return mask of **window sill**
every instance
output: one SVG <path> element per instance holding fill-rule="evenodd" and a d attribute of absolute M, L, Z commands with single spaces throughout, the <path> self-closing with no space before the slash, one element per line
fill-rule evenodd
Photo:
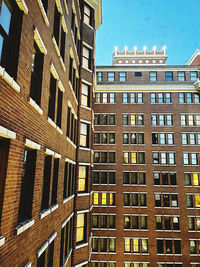
<path fill-rule="evenodd" d="M 94 72 L 92 70 L 87 68 L 83 66 L 82 67 L 83 69 L 91 73 Z"/>
<path fill-rule="evenodd" d="M 29 104 L 41 115 L 43 115 L 43 110 L 38 106 L 34 100 L 30 97 Z"/>
<path fill-rule="evenodd" d="M 52 205 L 50 209 L 51 209 L 51 212 L 55 211 L 58 207 L 60 205 L 56 204 L 53 204 L 55 205 Z"/>
<path fill-rule="evenodd" d="M 78 107 L 78 102 L 75 94 L 70 80 L 69 81 L 69 85 L 71 89 L 72 94 L 73 94 L 75 101 Z"/>
<path fill-rule="evenodd" d="M 45 10 L 41 1 L 42 0 L 37 0 L 38 3 L 42 14 L 44 20 L 46 25 L 49 26 L 49 21 Z"/>
<path fill-rule="evenodd" d="M 56 40 L 54 36 L 52 37 L 52 41 L 56 51 L 58 57 L 60 58 L 60 53 Z"/>
<path fill-rule="evenodd" d="M 81 150 L 90 151 L 92 149 L 83 147 L 80 146 L 79 149 Z"/>
<path fill-rule="evenodd" d="M 32 265 L 30 261 L 23 267 L 31 267 Z"/>
<path fill-rule="evenodd" d="M 89 107 L 82 105 L 81 106 L 81 107 L 87 110 L 91 110 L 89 111 L 93 110 Z"/>
<path fill-rule="evenodd" d="M 1 236 L 0 237 L 0 247 L 4 245 L 5 243 L 5 237 Z"/>
<path fill-rule="evenodd" d="M 0 76 L 7 82 L 11 85 L 13 89 L 15 89 L 19 94 L 20 90 L 20 87 L 14 80 L 6 71 L 5 68 L 4 68 L 0 66 Z"/>
<path fill-rule="evenodd" d="M 77 147 L 70 139 L 68 136 L 66 139 L 76 150 Z"/>
<path fill-rule="evenodd" d="M 64 62 L 61 56 L 60 55 L 59 59 L 62 67 L 65 72 L 66 70 L 65 63 Z"/>
<path fill-rule="evenodd" d="M 73 198 L 74 198 L 74 194 L 68 197 L 63 199 L 63 204 L 64 204 L 69 201 Z"/>
<path fill-rule="evenodd" d="M 40 212 L 40 219 L 42 219 L 51 213 L 58 208 L 58 204 L 54 204 L 56 205 L 52 205 L 49 209 L 46 209 Z"/>
<path fill-rule="evenodd" d="M 62 136 L 63 132 L 60 128 L 61 127 L 56 126 L 56 129 Z"/>
<path fill-rule="evenodd" d="M 51 118 L 48 117 L 48 121 L 56 130 L 57 126 L 56 125 Z"/>
<path fill-rule="evenodd" d="M 30 220 L 27 221 L 27 220 L 17 225 L 15 229 L 16 229 L 16 234 L 18 235 L 20 234 L 31 227 L 33 224 L 34 226 L 34 221 L 35 223 L 34 219 L 30 219 Z"/>
<path fill-rule="evenodd" d="M 78 197 L 85 196 L 89 196 L 91 194 L 89 193 L 78 193 L 77 195 Z"/>
<path fill-rule="evenodd" d="M 78 249 L 83 247 L 88 246 L 88 242 L 84 243 L 83 243 L 79 245 L 76 245 L 75 249 Z"/>

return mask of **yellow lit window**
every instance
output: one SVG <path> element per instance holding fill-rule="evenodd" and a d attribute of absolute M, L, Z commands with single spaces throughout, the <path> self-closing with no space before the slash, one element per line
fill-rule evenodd
<path fill-rule="evenodd" d="M 195 195 L 195 207 L 200 207 L 200 195 Z"/>
<path fill-rule="evenodd" d="M 94 192 L 93 195 L 93 203 L 94 205 L 98 205 L 99 203 L 99 193 L 98 192 Z"/>
<path fill-rule="evenodd" d="M 199 184 L 199 178 L 198 175 L 199 177 L 198 173 L 193 173 L 193 185 L 198 186 Z"/>
<path fill-rule="evenodd" d="M 84 240 L 84 228 L 85 214 L 78 214 L 77 217 L 77 226 L 76 237 L 76 241 L 77 243 Z"/>
<path fill-rule="evenodd" d="M 126 165 L 127 164 L 129 163 L 128 152 L 124 152 L 123 155 L 123 161 Z"/>
<path fill-rule="evenodd" d="M 133 242 L 133 252 L 137 253 L 138 251 L 139 253 L 139 239 L 135 239 L 134 237 Z"/>
<path fill-rule="evenodd" d="M 127 238 L 125 238 L 124 241 L 124 251 L 127 252 L 131 252 L 131 239 Z"/>
<path fill-rule="evenodd" d="M 136 152 L 131 152 L 131 162 L 132 164 L 136 164 L 137 163 L 136 156 L 137 155 Z"/>
<path fill-rule="evenodd" d="M 114 193 L 110 193 L 109 195 L 110 201 L 110 205 L 114 205 L 115 203 L 115 198 Z"/>
<path fill-rule="evenodd" d="M 132 114 L 131 114 L 130 118 L 131 116 L 131 123 L 130 121 L 131 125 L 136 125 L 136 115 Z"/>
<path fill-rule="evenodd" d="M 107 193 L 102 193 L 102 205 L 106 205 L 107 203 Z"/>
<path fill-rule="evenodd" d="M 86 147 L 88 145 L 87 142 L 88 129 L 88 125 L 84 123 L 81 123 L 80 136 L 80 146 Z"/>
<path fill-rule="evenodd" d="M 85 184 L 86 180 L 86 166 L 79 166 L 79 177 L 78 186 L 78 190 L 79 192 L 84 191 L 85 191 L 86 187 L 86 182 Z"/>

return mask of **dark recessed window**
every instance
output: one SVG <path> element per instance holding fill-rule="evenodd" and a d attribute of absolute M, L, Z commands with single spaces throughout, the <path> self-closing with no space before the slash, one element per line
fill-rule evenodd
<path fill-rule="evenodd" d="M 7 1 L 3 0 L 1 7 L 0 16 L 0 65 L 5 68 L 9 75 L 15 79 L 16 79 L 17 75 L 17 74 L 19 51 L 21 32 L 23 13 L 19 8 L 16 3 L 16 1 L 6 0 Z"/>
<path fill-rule="evenodd" d="M 142 72 L 135 72 L 134 75 L 134 77 L 142 77 Z"/>
<path fill-rule="evenodd" d="M 173 81 L 173 72 L 169 71 L 170 72 L 165 72 L 165 81 Z"/>

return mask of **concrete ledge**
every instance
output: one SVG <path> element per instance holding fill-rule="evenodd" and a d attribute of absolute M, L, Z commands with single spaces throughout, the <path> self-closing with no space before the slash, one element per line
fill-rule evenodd
<path fill-rule="evenodd" d="M 4 68 L 0 66 L 0 76 L 7 82 L 11 85 L 13 89 L 15 89 L 19 94 L 20 90 L 20 87 L 14 80 L 6 71 L 5 68 Z"/>
<path fill-rule="evenodd" d="M 16 234 L 18 235 L 20 234 L 31 227 L 33 224 L 34 226 L 34 221 L 35 223 L 34 219 L 29 219 L 31 220 L 27 220 L 17 225 L 15 229 L 16 229 Z"/>
<path fill-rule="evenodd" d="M 0 237 L 0 247 L 4 245 L 5 243 L 5 237 L 1 236 Z"/>

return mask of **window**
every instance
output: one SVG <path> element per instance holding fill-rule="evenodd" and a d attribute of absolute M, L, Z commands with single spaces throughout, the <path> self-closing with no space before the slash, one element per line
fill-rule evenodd
<path fill-rule="evenodd" d="M 200 231 L 200 217 L 194 216 L 188 216 L 188 231 Z"/>
<path fill-rule="evenodd" d="M 151 124 L 152 126 L 156 126 L 157 124 L 157 115 L 155 114 L 151 114 Z"/>
<path fill-rule="evenodd" d="M 136 103 L 135 97 L 135 93 L 130 93 L 130 103 Z"/>
<path fill-rule="evenodd" d="M 186 115 L 180 115 L 180 120 L 181 126 L 185 126 L 186 124 Z"/>
<path fill-rule="evenodd" d="M 73 217 L 65 224 L 61 226 L 63 226 L 61 230 L 60 248 L 60 266 L 63 266 L 64 263 L 68 257 L 72 249 L 72 243 L 73 241 L 71 233 L 72 233 L 73 229 L 72 230 L 73 224 Z"/>
<path fill-rule="evenodd" d="M 115 152 L 109 152 L 109 163 L 115 163 Z"/>
<path fill-rule="evenodd" d="M 94 163 L 100 163 L 100 152 L 95 151 L 94 154 Z"/>
<path fill-rule="evenodd" d="M 122 125 L 128 125 L 128 114 L 123 114 L 122 117 Z"/>
<path fill-rule="evenodd" d="M 51 202 L 51 206 L 53 206 L 57 204 L 57 194 L 58 180 L 59 164 L 59 158 L 54 158 L 53 174 L 52 187 Z"/>
<path fill-rule="evenodd" d="M 123 93 L 123 103 L 128 103 L 128 93 Z"/>
<path fill-rule="evenodd" d="M 155 82 L 153 81 L 157 81 L 157 72 L 149 72 L 149 80 Z"/>
<path fill-rule="evenodd" d="M 142 72 L 134 72 L 134 77 L 142 77 Z"/>
<path fill-rule="evenodd" d="M 158 93 L 158 103 L 164 103 L 164 98 L 163 93 Z"/>
<path fill-rule="evenodd" d="M 92 237 L 92 252 L 98 252 L 99 246 L 99 238 L 97 237 Z"/>
<path fill-rule="evenodd" d="M 100 144 L 100 133 L 94 133 L 94 144 Z"/>
<path fill-rule="evenodd" d="M 109 133 L 109 144 L 115 144 L 115 133 Z"/>
<path fill-rule="evenodd" d="M 173 81 L 173 72 L 169 71 L 167 72 L 165 72 L 165 81 Z"/>
<path fill-rule="evenodd" d="M 195 239 L 190 239 L 189 241 L 190 251 L 190 255 L 199 255 L 200 253 L 200 240 L 198 239 L 199 240 Z"/>
<path fill-rule="evenodd" d="M 115 73 L 113 72 L 108 72 L 107 75 L 107 80 L 110 82 L 114 82 L 115 80 Z"/>
<path fill-rule="evenodd" d="M 50 84 L 49 93 L 49 98 L 48 113 L 48 117 L 54 122 L 56 116 L 56 123 L 59 128 L 61 128 L 62 112 L 62 108 L 63 92 L 58 89 L 58 91 L 57 95 L 56 92 L 58 87 L 57 80 L 57 78 L 56 80 L 51 72 Z M 57 115 L 56 112 L 56 96 L 57 98 Z"/>
<path fill-rule="evenodd" d="M 53 33 L 53 37 L 54 37 L 56 42 L 56 46 L 59 50 L 59 53 L 64 63 L 65 59 L 65 51 L 66 35 L 66 31 L 63 26 L 62 19 L 62 17 L 60 9 L 57 4 L 58 3 L 55 3 L 54 14 L 54 18 Z"/>
<path fill-rule="evenodd" d="M 102 95 L 103 99 L 102 98 L 102 103 L 108 103 L 108 97 L 107 93 L 103 93 Z"/>
<path fill-rule="evenodd" d="M 99 104 L 100 102 L 100 93 L 95 93 L 95 104 Z"/>
<path fill-rule="evenodd" d="M 138 125 L 144 125 L 144 115 L 138 115 Z"/>
<path fill-rule="evenodd" d="M 9 139 L 4 138 L 0 138 L 0 170 L 1 168 L 0 177 L 0 227 L 1 225 L 1 218 L 3 205 L 4 193 L 4 189 L 6 180 L 7 166 L 8 162 L 9 148 L 10 143 Z M 1 230 L 1 226 L 0 229 Z M 1 231 L 0 232 L 1 235 Z"/>
<path fill-rule="evenodd" d="M 185 94 L 183 93 L 179 93 L 179 103 L 185 103 Z"/>
<path fill-rule="evenodd" d="M 102 82 L 103 79 L 102 72 L 97 72 L 97 82 Z"/>
<path fill-rule="evenodd" d="M 151 93 L 150 96 L 150 103 L 156 103 L 156 93 Z"/>
<path fill-rule="evenodd" d="M 87 85 L 83 83 L 82 84 L 82 95 L 81 102 L 83 106 L 89 107 L 90 105 L 90 87 Z"/>
<path fill-rule="evenodd" d="M 190 80 L 192 81 L 196 81 L 197 79 L 197 72 L 195 71 L 191 71 L 190 74 Z"/>
<path fill-rule="evenodd" d="M 94 125 L 100 125 L 100 114 L 94 114 Z"/>
<path fill-rule="evenodd" d="M 177 255 L 181 254 L 181 240 L 179 239 L 174 239 L 168 238 L 170 239 L 165 238 L 167 239 L 157 239 L 157 252 L 158 256 L 160 254 L 172 255 L 173 254 Z"/>
<path fill-rule="evenodd" d="M 78 192 L 87 192 L 87 181 L 88 171 L 88 167 L 84 166 L 80 166 L 79 164 L 79 173 L 78 188 Z"/>
<path fill-rule="evenodd" d="M 194 99 L 193 97 L 194 101 L 192 102 L 196 103 L 200 103 L 200 95 L 198 93 L 194 93 Z"/>
<path fill-rule="evenodd" d="M 185 81 L 185 72 L 183 71 L 178 71 L 178 81 Z"/>
<path fill-rule="evenodd" d="M 63 195 L 63 199 L 65 199 L 73 194 L 74 194 L 74 183 L 73 183 L 75 175 L 75 168 L 74 164 L 67 162 L 65 162 L 64 180 Z"/>
<path fill-rule="evenodd" d="M 91 69 L 91 50 L 84 46 L 83 47 L 83 54 L 82 63 L 82 67 L 86 69 Z"/>
<path fill-rule="evenodd" d="M 50 190 L 51 174 L 52 160 L 52 156 L 50 156 L 46 155 L 45 158 L 44 166 L 43 181 L 43 189 L 42 198 L 41 211 L 45 210 L 49 208 L 49 204 Z"/>
<path fill-rule="evenodd" d="M 119 81 L 121 82 L 125 82 L 126 80 L 126 72 L 119 72 Z"/>
<path fill-rule="evenodd" d="M 138 93 L 138 103 L 143 103 L 143 94 L 142 93 Z"/>
<path fill-rule="evenodd" d="M 185 186 L 199 186 L 200 184 L 199 177 L 199 173 L 184 173 L 185 181 Z"/>
<path fill-rule="evenodd" d="M 84 23 L 89 24 L 87 25 L 93 26 L 93 10 L 90 6 L 85 4 L 84 7 L 84 14 L 83 19 Z"/>
<path fill-rule="evenodd" d="M 153 164 L 159 164 L 159 153 L 157 152 L 153 152 Z"/>
<path fill-rule="evenodd" d="M 19 209 L 18 218 L 18 223 L 21 223 L 32 218 L 32 206 L 33 198 L 34 184 L 35 174 L 37 151 L 33 149 L 25 148 L 24 153 L 23 165 L 22 174 L 21 190 L 20 199 Z"/>
<path fill-rule="evenodd" d="M 165 93 L 165 103 L 171 103 L 171 93 Z"/>
<path fill-rule="evenodd" d="M 109 252 L 116 252 L 116 238 L 109 238 Z"/>
<path fill-rule="evenodd" d="M 4 0 L 2 2 L 0 17 L 0 64 L 6 71 L 12 77 L 16 80 L 17 76 L 18 63 L 20 42 L 21 32 L 23 13 L 18 7 L 16 3 L 16 1 Z"/>
<path fill-rule="evenodd" d="M 102 125 L 108 125 L 108 114 L 102 114 Z"/>
<path fill-rule="evenodd" d="M 124 252 L 127 253 L 131 253 L 131 238 L 124 238 Z"/>
<path fill-rule="evenodd" d="M 173 124 L 173 118 L 171 114 L 167 114 L 166 117 L 166 125 L 168 126 L 172 126 Z"/>
<path fill-rule="evenodd" d="M 102 144 L 107 144 L 108 142 L 108 133 L 101 133 L 101 138 Z"/>
<path fill-rule="evenodd" d="M 39 107 L 40 106 L 41 100 L 41 93 L 42 81 L 43 69 L 44 55 L 40 50 L 38 47 L 37 43 L 34 40 L 34 47 L 32 57 L 32 66 L 31 77 L 30 96 L 36 103 Z"/>
<path fill-rule="evenodd" d="M 85 123 L 82 123 L 81 121 L 80 134 L 80 146 L 84 147 L 88 147 L 89 145 L 89 125 Z"/>
<path fill-rule="evenodd" d="M 170 186 L 170 185 L 172 186 L 177 185 L 176 173 L 170 172 L 171 173 L 166 172 L 158 173 L 160 172 L 155 172 L 153 173 L 154 179 L 154 185 L 159 185 Z"/>
<path fill-rule="evenodd" d="M 77 220 L 76 237 L 76 243 L 78 243 L 78 244 L 86 241 L 86 224 L 87 214 L 85 213 L 80 213 L 82 214 L 77 214 Z"/>
<path fill-rule="evenodd" d="M 110 93 L 110 103 L 115 103 L 115 93 Z"/>
<path fill-rule="evenodd" d="M 109 125 L 115 125 L 115 115 L 113 114 L 109 114 Z"/>

